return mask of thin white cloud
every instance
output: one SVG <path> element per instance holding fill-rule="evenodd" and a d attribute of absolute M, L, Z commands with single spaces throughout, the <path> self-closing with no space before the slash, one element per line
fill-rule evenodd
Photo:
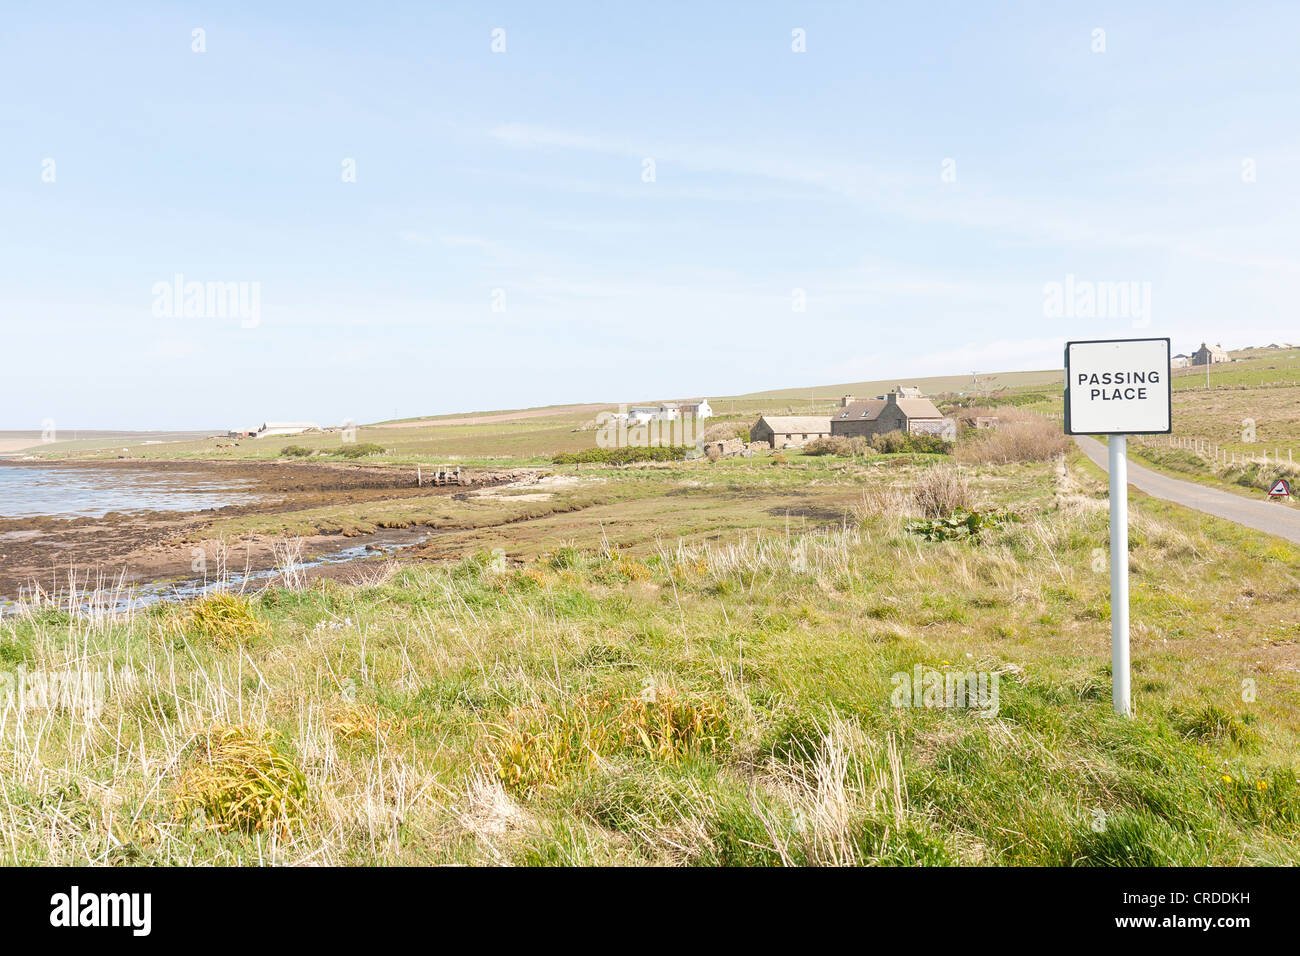
<path fill-rule="evenodd" d="M 443 245 L 451 247 L 474 248 L 492 252 L 500 251 L 500 245 L 495 241 L 474 236 L 444 235 L 437 239 Z"/>

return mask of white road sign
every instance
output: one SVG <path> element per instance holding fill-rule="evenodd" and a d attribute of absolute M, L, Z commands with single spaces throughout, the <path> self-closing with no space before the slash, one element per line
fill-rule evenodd
<path fill-rule="evenodd" d="M 1070 434 L 1108 434 L 1108 473 L 1109 477 L 1112 662 L 1112 700 L 1115 713 L 1131 717 L 1128 569 L 1127 435 L 1168 433 L 1172 431 L 1171 410 L 1170 340 L 1166 338 L 1078 341 L 1066 343 L 1065 433 Z"/>
<path fill-rule="evenodd" d="M 1170 339 L 1166 338 L 1067 342 L 1065 357 L 1067 381 L 1065 395 L 1065 430 L 1067 434 L 1165 434 L 1171 431 Z"/>

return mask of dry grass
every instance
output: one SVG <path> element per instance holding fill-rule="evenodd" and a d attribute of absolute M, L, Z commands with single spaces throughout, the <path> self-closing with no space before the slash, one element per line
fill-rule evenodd
<path fill-rule="evenodd" d="M 856 527 L 841 528 L 795 535 L 747 534 L 732 543 L 709 545 L 680 543 L 671 554 L 663 552 L 664 561 L 686 576 L 697 575 L 719 582 L 739 576 L 775 572 L 826 575 L 849 572 L 853 565 L 853 554 L 862 541 Z"/>
<path fill-rule="evenodd" d="M 878 521 L 891 523 L 908 518 L 946 518 L 957 512 L 970 511 L 975 507 L 976 494 L 969 474 L 958 467 L 942 464 L 917 473 L 907 487 L 884 481 L 870 485 L 862 491 L 859 501 L 852 509 L 852 517 L 859 526 Z"/>
<path fill-rule="evenodd" d="M 305 541 L 300 537 L 276 538 L 272 545 L 275 569 L 278 573 L 280 586 L 290 591 L 301 591 L 307 586 L 308 580 L 306 570 L 303 566 L 305 547 Z"/>
<path fill-rule="evenodd" d="M 1069 443 L 1059 423 L 1015 408 L 1003 408 L 998 410 L 999 422 L 996 428 L 969 433 L 958 445 L 955 454 L 958 461 L 967 464 L 1007 464 L 1017 462 L 1048 461 L 1065 452 Z"/>
<path fill-rule="evenodd" d="M 968 512 L 974 509 L 974 496 L 970 479 L 965 473 L 951 466 L 939 466 L 925 473 L 912 491 L 912 503 L 923 518 L 946 518 L 958 512 Z"/>
<path fill-rule="evenodd" d="M 866 862 L 859 836 L 865 826 L 879 831 L 878 851 L 888 848 L 908 823 L 908 793 L 902 761 L 894 735 L 887 735 L 883 747 L 868 739 L 857 725 L 832 714 L 823 728 L 814 753 L 806 753 L 769 769 L 773 786 L 791 812 L 793 827 L 756 799 L 753 806 L 784 866 L 805 865 L 853 866 Z"/>

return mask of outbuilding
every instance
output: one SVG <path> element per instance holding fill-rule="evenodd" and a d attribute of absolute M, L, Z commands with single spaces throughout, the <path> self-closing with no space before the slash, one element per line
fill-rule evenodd
<path fill-rule="evenodd" d="M 831 423 L 829 417 L 809 416 L 762 416 L 750 431 L 751 442 L 767 442 L 773 449 L 802 447 L 805 443 L 819 438 L 828 437 L 831 433 Z"/>

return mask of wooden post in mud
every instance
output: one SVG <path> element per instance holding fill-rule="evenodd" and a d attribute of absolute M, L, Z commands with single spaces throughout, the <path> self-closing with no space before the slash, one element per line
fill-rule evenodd
<path fill-rule="evenodd" d="M 422 476 L 421 467 L 417 464 L 417 487 L 422 487 Z"/>

